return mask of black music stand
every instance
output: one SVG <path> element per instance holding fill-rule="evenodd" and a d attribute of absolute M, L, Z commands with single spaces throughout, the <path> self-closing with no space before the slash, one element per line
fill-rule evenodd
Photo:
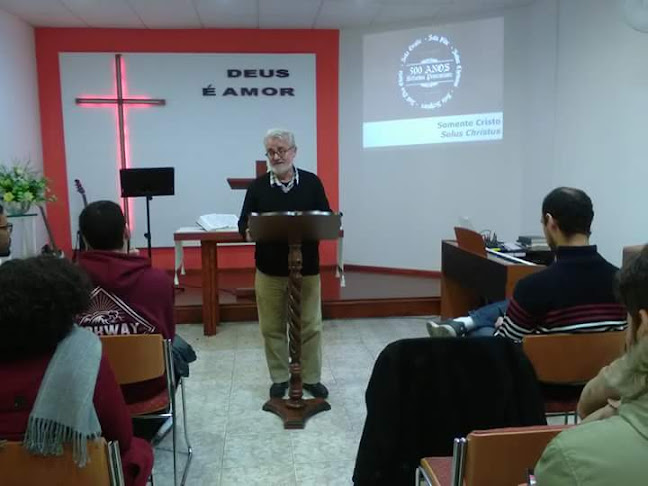
<path fill-rule="evenodd" d="M 147 230 L 145 237 L 147 241 L 149 259 L 152 259 L 152 241 L 150 225 L 150 202 L 154 196 L 167 196 L 174 195 L 174 167 L 166 167 L 162 168 L 154 168 L 120 169 L 121 195 L 122 198 L 146 197 L 146 208 Z"/>

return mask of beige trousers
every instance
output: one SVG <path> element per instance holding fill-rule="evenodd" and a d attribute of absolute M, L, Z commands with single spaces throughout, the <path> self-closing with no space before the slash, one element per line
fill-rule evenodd
<path fill-rule="evenodd" d="M 289 381 L 289 354 L 287 329 L 288 307 L 288 277 L 269 276 L 257 270 L 255 278 L 255 291 L 260 327 L 264 340 L 266 358 L 271 379 L 274 384 Z M 313 384 L 320 382 L 322 357 L 321 346 L 322 317 L 321 310 L 321 294 L 320 275 L 304 276 L 302 282 L 302 306 L 301 310 L 302 330 L 302 378 L 304 383 Z"/>

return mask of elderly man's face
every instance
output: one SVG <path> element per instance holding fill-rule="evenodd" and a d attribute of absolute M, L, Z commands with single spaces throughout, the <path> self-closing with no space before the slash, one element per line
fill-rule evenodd
<path fill-rule="evenodd" d="M 282 138 L 272 138 L 266 141 L 265 147 L 271 170 L 278 176 L 284 175 L 291 170 L 296 153 L 296 147 L 290 144 Z"/>
<path fill-rule="evenodd" d="M 10 252 L 10 248 L 11 238 L 10 236 L 11 232 L 11 225 L 8 221 L 6 215 L 2 214 L 0 216 L 0 257 L 8 256 Z"/>

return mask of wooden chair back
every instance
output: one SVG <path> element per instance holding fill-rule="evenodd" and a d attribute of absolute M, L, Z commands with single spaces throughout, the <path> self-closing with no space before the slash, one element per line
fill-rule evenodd
<path fill-rule="evenodd" d="M 602 368 L 623 354 L 625 346 L 625 331 L 611 331 L 610 332 L 543 335 L 536 335 L 528 336 L 523 339 L 523 349 L 533 366 L 539 381 L 546 384 L 583 384 L 596 376 Z"/>
<path fill-rule="evenodd" d="M 165 357 L 163 337 L 159 334 L 146 334 L 144 335 L 101 336 L 102 346 L 114 372 L 117 382 L 121 385 L 137 383 L 165 376 Z"/>
<path fill-rule="evenodd" d="M 123 476 L 119 459 L 119 450 L 116 443 L 108 443 L 103 438 L 88 442 L 88 450 L 89 460 L 85 467 L 81 468 L 74 463 L 71 446 L 65 446 L 63 456 L 39 456 L 33 455 L 26 451 L 21 442 L 5 441 L 0 441 L 0 483 L 4 486 L 34 486 L 38 485 L 59 486 L 115 486 L 124 485 Z M 117 460 L 114 456 L 116 450 Z"/>
<path fill-rule="evenodd" d="M 479 255 L 485 257 L 487 254 L 484 240 L 481 234 L 469 229 L 461 227 L 454 227 L 455 236 L 459 247 L 460 248 Z"/>
<path fill-rule="evenodd" d="M 515 486 L 526 481 L 528 469 L 535 466 L 549 442 L 560 432 L 566 428 L 565 426 L 540 426 L 536 427 L 505 428 L 482 431 L 474 431 L 467 436 L 464 462 L 463 477 L 465 486 Z"/>

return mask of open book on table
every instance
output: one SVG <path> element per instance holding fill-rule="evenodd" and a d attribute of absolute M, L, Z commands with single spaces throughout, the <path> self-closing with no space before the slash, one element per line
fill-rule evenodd
<path fill-rule="evenodd" d="M 231 214 L 209 214 L 200 216 L 197 220 L 197 224 L 202 227 L 206 231 L 214 231 L 231 229 L 238 230 L 238 216 Z"/>

